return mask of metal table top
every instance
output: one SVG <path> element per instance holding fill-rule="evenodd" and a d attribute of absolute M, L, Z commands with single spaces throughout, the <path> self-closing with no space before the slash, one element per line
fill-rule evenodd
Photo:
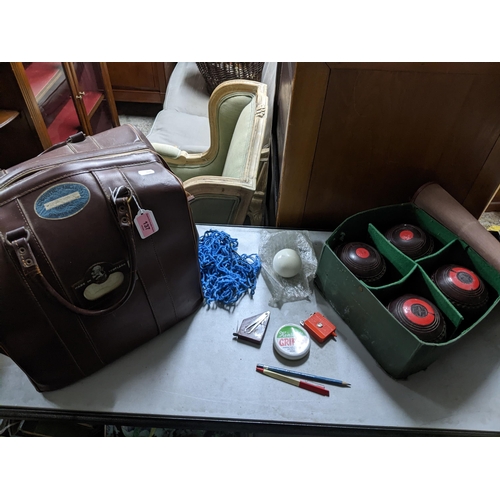
<path fill-rule="evenodd" d="M 6 357 L 0 355 L 0 415 L 24 418 L 62 418 L 104 423 L 237 429 L 288 434 L 468 434 L 500 433 L 500 321 L 498 308 L 476 327 L 473 334 L 463 339 L 428 368 L 403 380 L 394 380 L 373 359 L 355 335 L 315 288 L 310 300 L 286 303 L 281 308 L 269 307 L 270 291 L 260 275 L 253 298 L 247 295 L 231 310 L 218 307 L 203 308 L 168 331 L 84 380 L 57 391 L 38 393 L 20 369 Z M 308 356 L 300 361 L 288 361 L 278 356 L 272 347 L 275 330 L 285 323 L 299 323 L 317 310 L 337 326 L 337 342 L 329 340 L 323 346 L 313 341 Z M 284 367 L 343 380 L 351 384 L 350 388 L 328 386 L 331 396 L 325 397 L 256 373 L 257 363 Z M 266 335 L 260 347 L 234 340 L 233 334 L 242 319 L 266 311 L 271 313 Z M 238 253 L 257 253 L 264 228 L 228 226 L 219 228 L 239 240 Z M 330 233 L 309 231 L 318 259 L 322 246 Z M 200 235 L 211 227 L 198 225 Z"/>

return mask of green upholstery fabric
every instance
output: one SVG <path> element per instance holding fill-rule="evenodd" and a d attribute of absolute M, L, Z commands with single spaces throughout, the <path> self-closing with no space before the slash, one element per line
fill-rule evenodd
<path fill-rule="evenodd" d="M 234 130 L 233 137 L 231 142 L 222 174 L 224 177 L 239 178 L 243 176 L 244 170 L 249 152 L 249 145 L 252 131 L 253 119 L 255 111 L 255 101 L 252 101 L 243 109 Z"/>
<path fill-rule="evenodd" d="M 215 224 L 230 224 L 234 213 L 238 207 L 240 201 L 239 197 L 225 196 L 223 197 L 214 195 L 210 197 L 197 197 L 192 201 L 190 205 L 193 217 L 196 223 Z"/>
<path fill-rule="evenodd" d="M 226 162 L 226 158 L 230 147 L 236 125 L 238 122 L 243 109 L 250 103 L 255 101 L 255 97 L 251 94 L 247 93 L 236 93 L 226 96 L 219 105 L 217 116 L 218 118 L 216 125 L 219 131 L 219 152 L 211 162 L 200 166 L 189 166 L 169 165 L 172 170 L 183 182 L 191 178 L 203 175 L 221 176 L 223 172 Z"/>

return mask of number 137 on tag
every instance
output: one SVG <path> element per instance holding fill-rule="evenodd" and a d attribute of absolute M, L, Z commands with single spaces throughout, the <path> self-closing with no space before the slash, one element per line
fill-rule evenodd
<path fill-rule="evenodd" d="M 150 236 L 159 230 L 159 228 L 155 218 L 153 212 L 149 210 L 143 210 L 141 209 L 134 219 L 135 225 L 142 239 L 144 239 Z"/>

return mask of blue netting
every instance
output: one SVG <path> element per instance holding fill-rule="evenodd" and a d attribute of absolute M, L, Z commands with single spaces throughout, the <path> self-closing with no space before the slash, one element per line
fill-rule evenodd
<path fill-rule="evenodd" d="M 199 259 L 203 294 L 207 305 L 216 302 L 226 305 L 233 305 L 248 291 L 252 297 L 255 291 L 257 279 L 261 266 L 261 262 L 258 254 L 244 255 L 237 254 L 238 241 L 223 231 L 207 230 L 199 241 Z"/>

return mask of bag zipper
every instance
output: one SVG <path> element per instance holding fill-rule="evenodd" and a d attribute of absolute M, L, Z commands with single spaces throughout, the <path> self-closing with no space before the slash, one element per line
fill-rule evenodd
<path fill-rule="evenodd" d="M 63 162 L 51 164 L 47 166 L 33 167 L 29 169 L 21 171 L 19 174 L 3 182 L 0 178 L 0 190 L 6 188 L 10 186 L 16 182 L 24 178 L 43 171 L 51 169 L 55 167 L 70 163 L 76 163 L 86 161 L 90 159 L 89 157 L 75 160 L 69 160 L 66 157 Z M 148 152 L 154 152 L 147 148 L 138 149 L 138 150 L 121 153 L 102 155 L 93 158 L 111 159 L 115 157 L 121 157 L 137 153 Z"/>

